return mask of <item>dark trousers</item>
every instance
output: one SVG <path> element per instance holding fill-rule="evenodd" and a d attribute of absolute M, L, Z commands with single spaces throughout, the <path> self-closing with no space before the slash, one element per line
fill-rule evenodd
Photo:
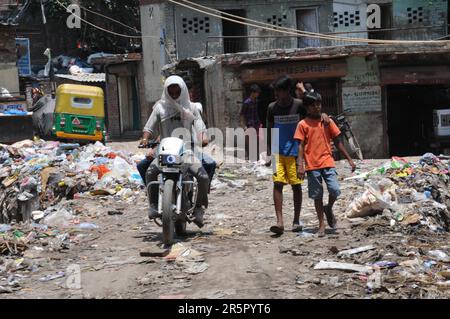
<path fill-rule="evenodd" d="M 214 160 L 214 159 L 207 155 L 203 153 L 198 157 L 201 157 L 202 165 L 207 173 L 209 178 L 209 182 L 211 183 L 213 179 L 217 165 L 217 164 Z"/>
<path fill-rule="evenodd" d="M 217 166 L 216 162 L 212 158 L 205 154 L 201 154 L 202 161 L 202 165 L 207 173 L 209 178 L 209 181 L 212 182 L 215 172 Z M 140 162 L 137 166 L 137 168 L 145 184 L 146 184 L 146 173 L 152 162 L 152 160 L 147 158 L 146 158 Z"/>
<path fill-rule="evenodd" d="M 208 206 L 208 199 L 209 181 L 209 177 L 202 165 L 200 163 L 196 164 L 190 164 L 188 169 L 189 173 L 197 179 L 198 184 L 198 188 L 197 207 L 202 207 L 203 205 L 206 209 Z M 155 159 L 149 166 L 146 172 L 145 179 L 146 183 L 157 181 L 158 175 L 162 172 L 157 159 Z M 159 185 L 153 185 L 150 189 L 150 203 L 157 206 L 159 194 Z"/>

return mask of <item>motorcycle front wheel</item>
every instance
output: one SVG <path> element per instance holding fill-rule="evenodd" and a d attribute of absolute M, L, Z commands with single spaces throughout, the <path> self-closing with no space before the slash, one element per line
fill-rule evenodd
<path fill-rule="evenodd" d="M 175 195 L 175 191 L 174 186 L 175 184 L 173 180 L 167 179 L 164 184 L 163 203 L 162 221 L 163 227 L 163 243 L 166 245 L 172 245 L 174 238 L 174 211 Z"/>
<path fill-rule="evenodd" d="M 177 221 L 175 224 L 175 232 L 177 236 L 182 236 L 186 235 L 186 221 Z"/>

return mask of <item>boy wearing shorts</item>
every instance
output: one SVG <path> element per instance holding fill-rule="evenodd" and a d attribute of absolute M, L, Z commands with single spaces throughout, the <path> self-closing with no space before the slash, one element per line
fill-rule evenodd
<path fill-rule="evenodd" d="M 307 113 L 307 117 L 298 124 L 294 138 L 299 142 L 298 159 L 298 175 L 300 179 L 304 178 L 306 172 L 308 179 L 309 197 L 315 201 L 315 207 L 319 222 L 319 226 L 318 237 L 324 237 L 326 228 L 324 221 L 324 213 L 325 213 L 329 227 L 336 228 L 336 220 L 333 213 L 333 205 L 341 193 L 338 182 L 334 159 L 333 160 L 331 141 L 333 140 L 336 146 L 343 155 L 348 161 L 354 173 L 356 166 L 349 154 L 345 149 L 343 144 L 339 137 L 342 133 L 332 119 L 328 125 L 322 120 L 322 97 L 316 92 L 310 92 L 305 95 L 303 100 Z M 328 188 L 329 198 L 328 205 L 324 207 L 323 202 L 323 182 L 324 180 Z"/>
<path fill-rule="evenodd" d="M 267 126 L 269 131 L 268 138 L 268 152 L 273 155 L 274 174 L 273 178 L 274 184 L 274 189 L 273 194 L 277 221 L 277 225 L 270 228 L 271 232 L 280 235 L 284 233 L 284 225 L 282 209 L 283 203 L 283 187 L 290 184 L 293 190 L 294 204 L 294 212 L 293 231 L 298 232 L 302 230 L 300 223 L 300 214 L 302 202 L 302 190 L 301 186 L 302 182 L 297 175 L 297 170 L 298 142 L 293 138 L 298 122 L 306 116 L 306 112 L 302 105 L 302 101 L 292 97 L 291 90 L 293 87 L 293 82 L 289 77 L 284 76 L 276 81 L 274 87 L 277 100 L 269 105 L 267 116 Z M 278 129 L 278 138 L 272 135 L 271 129 Z"/>

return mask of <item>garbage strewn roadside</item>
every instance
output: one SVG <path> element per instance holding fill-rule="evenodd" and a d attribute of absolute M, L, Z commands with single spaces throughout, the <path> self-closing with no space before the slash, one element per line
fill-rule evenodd
<path fill-rule="evenodd" d="M 400 225 L 400 226 L 423 225 L 434 231 L 448 232 L 450 228 L 450 196 L 449 192 L 450 170 L 450 161 L 448 157 L 438 157 L 431 154 L 425 154 L 416 164 L 401 158 L 396 158 L 382 166 L 370 172 L 346 179 L 348 181 L 358 181 L 365 180 L 365 192 L 357 198 L 350 204 L 346 214 L 348 218 L 354 218 L 370 216 L 380 214 L 389 219 L 391 226 Z"/>
<path fill-rule="evenodd" d="M 7 224 L 13 221 L 30 221 L 32 211 L 43 211 L 46 217 L 63 198 L 73 199 L 79 196 L 112 195 L 124 200 L 132 201 L 134 193 L 140 189 L 142 181 L 131 155 L 120 152 L 115 152 L 100 143 L 81 147 L 77 144 L 64 144 L 57 142 L 33 141 L 29 140 L 17 143 L 10 146 L 0 145 L 0 223 Z"/>

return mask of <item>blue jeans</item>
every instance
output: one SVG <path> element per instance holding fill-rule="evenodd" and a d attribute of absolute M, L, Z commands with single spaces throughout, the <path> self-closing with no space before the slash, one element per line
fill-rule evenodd
<path fill-rule="evenodd" d="M 335 168 L 326 168 L 307 172 L 308 179 L 309 197 L 314 200 L 322 199 L 324 193 L 323 184 L 322 180 L 324 180 L 327 186 L 328 191 L 331 196 L 335 198 L 339 197 L 341 193 L 337 178 L 337 172 Z"/>
<path fill-rule="evenodd" d="M 212 158 L 203 152 L 199 157 L 201 157 L 202 165 L 206 171 L 209 177 L 210 181 L 211 182 L 212 182 L 215 172 L 217 165 L 213 158 Z"/>
<path fill-rule="evenodd" d="M 145 186 L 147 184 L 146 181 L 146 173 L 153 160 L 146 157 L 145 159 L 140 162 L 137 166 L 137 168 L 141 177 L 144 182 Z"/>

